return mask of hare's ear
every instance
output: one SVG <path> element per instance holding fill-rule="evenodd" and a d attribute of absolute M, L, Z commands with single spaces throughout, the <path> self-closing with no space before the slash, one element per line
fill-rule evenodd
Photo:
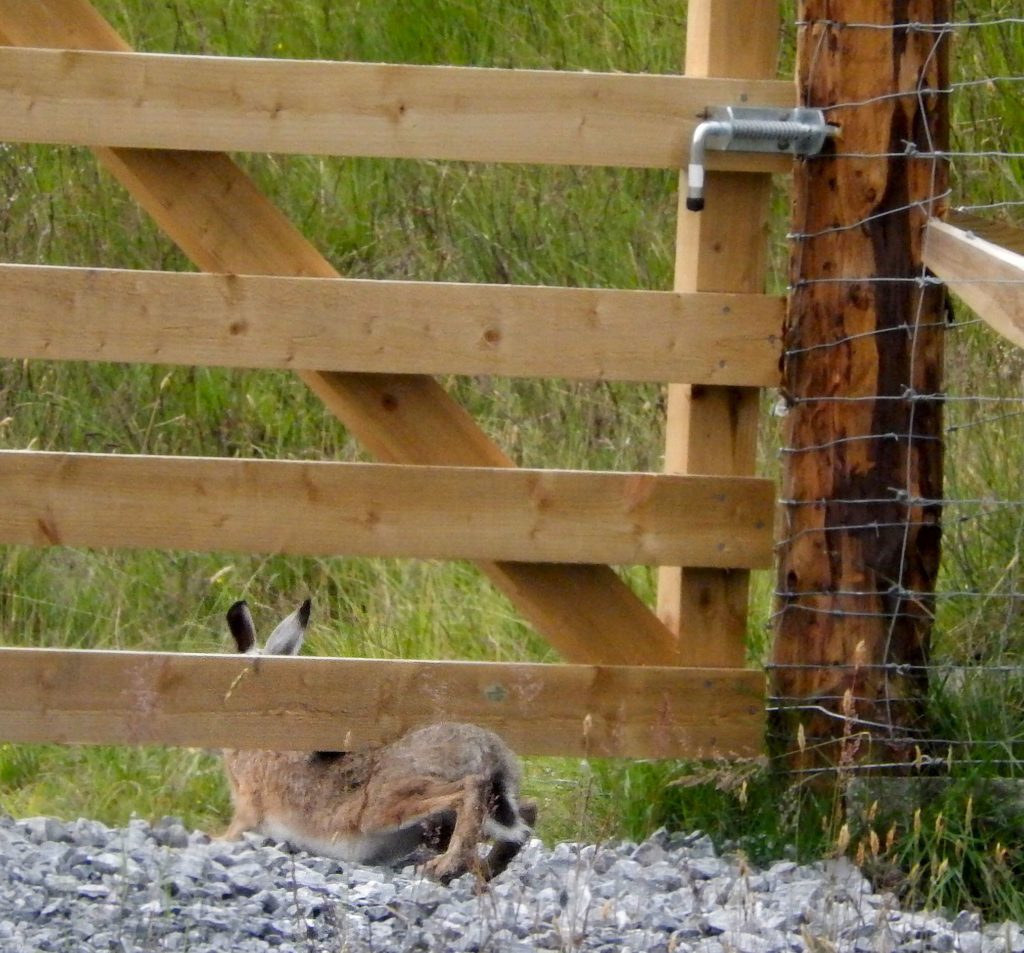
<path fill-rule="evenodd" d="M 256 633 L 251 614 L 245 601 L 241 600 L 234 603 L 229 609 L 226 616 L 229 629 L 235 641 L 239 653 L 248 654 L 256 651 Z"/>
<path fill-rule="evenodd" d="M 311 608 L 311 600 L 307 599 L 298 609 L 283 620 L 274 630 L 268 639 L 264 649 L 265 654 L 274 655 L 297 655 L 303 642 Z"/>

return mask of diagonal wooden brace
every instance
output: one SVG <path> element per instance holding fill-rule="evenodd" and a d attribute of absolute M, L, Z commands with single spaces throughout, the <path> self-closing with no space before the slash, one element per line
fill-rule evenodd
<path fill-rule="evenodd" d="M 338 273 L 225 154 L 112 149 L 97 147 L 94 153 L 200 269 L 207 271 L 290 276 L 338 277 Z M 674 636 L 609 566 L 483 563 L 477 564 L 566 660 L 583 663 L 672 665 L 678 660 Z M 397 463 L 476 466 L 510 466 L 514 465 L 434 379 L 424 376 L 321 372 L 303 372 L 300 376 L 378 460 Z M 130 51 L 129 46 L 86 0 L 0 0 L 0 42 L 16 46 Z"/>

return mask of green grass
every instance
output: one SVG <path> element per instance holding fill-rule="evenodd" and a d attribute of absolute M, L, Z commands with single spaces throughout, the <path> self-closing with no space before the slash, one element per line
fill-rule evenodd
<path fill-rule="evenodd" d="M 331 655 L 553 661 L 552 651 L 474 569 L 464 564 L 385 560 L 269 558 L 231 554 L 5 549 L 0 552 L 0 636 L 5 644 L 216 651 L 226 649 L 223 613 L 242 594 L 265 624 L 309 592 L 318 603 L 307 651 Z M 358 277 L 670 288 L 676 192 L 674 173 L 641 170 L 557 169 L 364 159 L 242 156 L 241 163 L 344 275 Z M 135 46 L 152 51 L 603 70 L 675 71 L 681 59 L 683 24 L 678 2 L 419 3 L 361 5 L 357 13 L 326 2 L 133 1 L 98 4 Z M 363 450 L 292 374 L 213 369 L 0 361 L 0 446 L 86 451 L 363 460 Z M 0 259 L 17 262 L 189 270 L 190 264 L 84 150 L 13 145 L 0 149 L 0 180 L 7 203 L 0 230 Z M 661 457 L 663 396 L 654 386 L 452 378 L 443 382 L 519 464 L 628 470 L 656 468 Z M 199 828 L 223 826 L 228 805 L 215 757 L 194 751 L 5 746 L 0 752 L 0 809 L 17 813 L 83 814 L 110 822 L 174 812 Z M 583 836 L 581 803 L 592 804 L 586 824 L 611 825 L 595 779 L 578 762 L 551 760 L 530 765 L 528 788 L 542 801 L 542 832 L 551 837 Z M 628 569 L 630 580 L 649 599 L 653 590 L 652 573 Z"/>
<path fill-rule="evenodd" d="M 242 594 L 265 626 L 309 593 L 317 602 L 308 652 L 330 655 L 553 661 L 552 652 L 473 568 L 457 563 L 3 547 L 0 551 L 0 639 L 4 644 L 218 651 L 226 648 L 222 614 Z M 354 277 L 528 283 L 662 289 L 672 287 L 676 174 L 665 171 L 539 168 L 363 159 L 243 156 L 238 160 L 343 274 Z M 528 764 L 527 791 L 541 800 L 541 834 L 548 838 L 641 837 L 656 826 L 699 827 L 758 861 L 844 850 L 903 871 L 908 895 L 922 902 L 1018 913 L 1020 860 L 1009 820 L 992 805 L 985 778 L 1017 771 L 1024 728 L 1019 684 L 982 674 L 981 688 L 937 679 L 934 690 L 935 733 L 965 742 L 955 749 L 953 780 L 942 793 L 877 830 L 878 818 L 844 819 L 835 802 L 778 782 L 761 764 L 597 763 L 538 758 Z M 680 67 L 684 33 L 682 0 L 445 0 L 340 4 L 324 0 L 102 0 L 96 4 L 136 47 L 154 51 L 671 73 Z M 0 447 L 89 451 L 346 460 L 365 459 L 362 449 L 293 375 L 269 372 L 0 360 Z M 0 261 L 186 270 L 190 264 L 83 150 L 0 145 Z M 659 386 L 453 377 L 443 382 L 519 464 L 643 471 L 660 467 L 665 396 Z M 112 823 L 176 813 L 192 826 L 215 830 L 226 823 L 227 796 L 214 755 L 188 750 L 1 745 L 0 809 L 16 814 L 86 815 Z M 939 600 L 936 659 L 984 665 L 1016 663 L 1024 646 L 1017 594 L 1023 590 L 1020 515 L 984 503 L 950 508 L 941 589 L 983 595 Z M 1020 499 L 1024 418 L 968 403 L 951 405 L 946 494 L 955 500 Z M 1024 104 L 1017 84 L 965 88 L 956 96 L 955 148 L 1024 152 Z M 950 392 L 1020 397 L 1024 358 L 984 329 L 970 325 L 948 336 Z M 1024 34 L 1014 27 L 961 32 L 953 51 L 963 78 L 1022 73 Z M 977 157 L 954 162 L 955 204 L 1020 200 L 1021 161 Z M 766 656 L 773 580 L 759 573 L 753 583 L 749 655 L 756 664 Z M 785 287 L 786 197 L 781 182 L 775 198 L 772 290 Z M 957 19 L 1016 15 L 1014 0 L 963 0 Z M 775 431 L 766 396 L 761 471 L 774 473 Z M 651 571 L 623 570 L 642 597 L 654 597 Z"/>

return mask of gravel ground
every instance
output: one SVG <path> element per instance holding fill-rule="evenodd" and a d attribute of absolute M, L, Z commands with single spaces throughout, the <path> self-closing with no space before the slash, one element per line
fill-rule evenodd
<path fill-rule="evenodd" d="M 299 951 L 483 951 L 576 950 L 609 953 L 776 953 L 808 950 L 814 953 L 888 953 L 894 951 L 959 951 L 977 953 L 1024 951 L 1024 932 L 1015 924 L 983 925 L 975 914 L 962 913 L 951 919 L 901 910 L 893 897 L 876 894 L 852 865 L 841 860 L 803 866 L 781 861 L 764 870 L 749 870 L 732 858 L 718 856 L 707 836 L 658 833 L 642 844 L 591 845 L 530 843 L 507 871 L 482 894 L 468 875 L 446 888 L 422 878 L 412 866 L 399 870 L 371 869 L 286 850 L 257 837 L 229 845 L 186 830 L 175 818 L 113 830 L 88 819 L 67 824 L 48 817 L 17 821 L 0 817 L 0 952 L 37 951 Z"/>

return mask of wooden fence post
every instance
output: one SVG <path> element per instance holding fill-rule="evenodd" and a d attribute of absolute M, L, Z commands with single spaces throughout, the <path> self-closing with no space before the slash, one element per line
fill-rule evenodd
<path fill-rule="evenodd" d="M 836 145 L 824 156 L 800 163 L 795 177 L 791 269 L 792 295 L 784 340 L 783 387 L 789 410 L 784 423 L 784 521 L 778 568 L 778 598 L 774 658 L 775 727 L 793 765 L 806 769 L 856 760 L 905 763 L 913 760 L 923 724 L 934 585 L 939 563 L 942 470 L 941 385 L 945 296 L 942 287 L 923 281 L 922 234 L 926 217 L 942 209 L 947 178 L 943 160 L 933 155 L 947 143 L 947 50 L 943 25 L 949 18 L 950 0 L 852 0 L 841 5 L 824 0 L 803 0 L 799 6 L 798 79 L 801 104 L 826 108 L 829 121 L 842 127 Z"/>
<path fill-rule="evenodd" d="M 712 172 L 706 178 L 707 211 L 697 214 L 685 210 L 686 176 L 682 175 L 676 248 L 675 291 L 763 292 L 765 282 L 768 208 L 771 183 L 770 175 Z M 669 388 L 666 433 L 665 470 L 677 473 L 733 475 L 751 475 L 755 472 L 759 389 L 672 384 Z M 744 667 L 749 574 L 742 572 L 695 568 L 663 567 L 658 574 L 658 615 L 678 637 L 678 664 Z M 770 78 L 776 76 L 779 21 L 779 0 L 690 0 L 688 7 L 685 74 L 695 76 L 729 76 L 739 78 Z"/>

